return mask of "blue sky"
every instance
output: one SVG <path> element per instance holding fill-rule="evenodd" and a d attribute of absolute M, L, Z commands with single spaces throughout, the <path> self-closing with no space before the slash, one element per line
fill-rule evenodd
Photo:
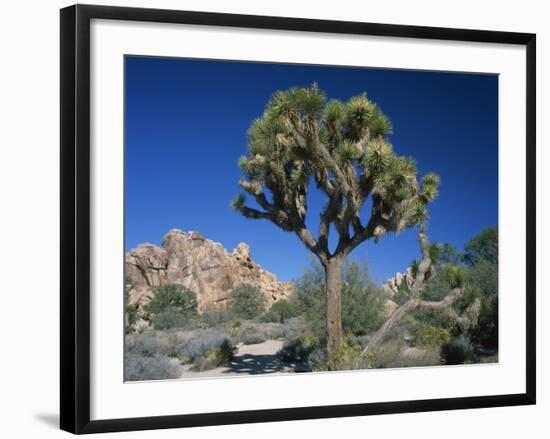
<path fill-rule="evenodd" d="M 433 242 L 449 242 L 461 249 L 464 243 L 480 231 L 498 223 L 498 76 L 492 75 L 425 72 L 397 70 L 136 57 L 125 57 L 125 180 L 126 251 L 144 242 L 160 244 L 165 233 L 172 228 L 200 231 L 208 238 L 221 243 L 230 251 L 241 241 L 251 245 L 253 259 L 285 281 L 298 277 L 309 262 L 308 252 L 293 234 L 283 232 L 265 220 L 247 220 L 231 209 L 230 202 L 239 191 L 238 158 L 246 153 L 247 144 L 246 133 L 252 121 L 263 113 L 266 102 L 275 91 L 317 82 L 328 98 L 346 99 L 365 91 L 393 121 L 394 133 L 390 139 L 397 154 L 415 157 L 421 175 L 432 170 L 442 177 L 439 198 L 430 205 L 429 236 Z M 357 248 L 351 256 L 360 261 L 367 261 L 372 277 L 379 282 L 404 269 L 418 253 L 416 230 L 408 230 L 397 236 L 385 236 L 378 244 L 368 241 Z M 313 192 L 306 223 L 316 232 L 322 197 Z"/>

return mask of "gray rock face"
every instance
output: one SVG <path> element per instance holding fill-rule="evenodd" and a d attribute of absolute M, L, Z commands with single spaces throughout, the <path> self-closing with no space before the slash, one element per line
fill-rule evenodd
<path fill-rule="evenodd" d="M 392 297 L 397 293 L 400 287 L 404 284 L 410 289 L 412 286 L 414 279 L 410 266 L 406 271 L 402 273 L 398 272 L 395 276 L 388 279 L 381 287 L 385 291 Z"/>
<path fill-rule="evenodd" d="M 241 284 L 246 283 L 256 286 L 261 289 L 269 307 L 275 301 L 288 297 L 293 293 L 292 283 L 278 282 L 276 276 L 264 270 L 251 259 L 249 246 L 242 242 L 230 253 L 220 244 L 207 239 L 199 232 L 184 232 L 174 229 L 166 234 L 161 247 L 150 244 L 143 244 L 127 253 L 125 263 L 127 281 L 131 288 L 129 292 L 129 304 L 145 305 L 153 297 L 155 288 L 169 284 L 177 284 L 196 292 L 199 312 L 212 307 L 223 306 L 228 302 L 232 289 Z"/>

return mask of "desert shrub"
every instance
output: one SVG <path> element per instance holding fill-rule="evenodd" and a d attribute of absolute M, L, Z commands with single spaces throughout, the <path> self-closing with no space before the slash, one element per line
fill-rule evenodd
<path fill-rule="evenodd" d="M 498 263 L 498 227 L 494 226 L 486 229 L 481 232 L 465 244 L 465 251 L 464 260 L 468 265 L 473 265 L 482 260 L 484 260 L 492 264 L 497 265 Z"/>
<path fill-rule="evenodd" d="M 490 349 L 494 350 L 498 349 L 498 267 L 497 263 L 498 257 L 498 250 L 497 233 L 494 231 L 488 234 L 493 235 L 492 239 L 488 239 L 489 243 L 484 244 L 487 248 L 478 245 L 474 256 L 468 258 L 477 261 L 468 269 L 467 282 L 475 287 L 480 291 L 481 305 L 481 309 L 478 324 L 471 332 L 472 340 Z"/>
<path fill-rule="evenodd" d="M 479 288 L 482 295 L 486 297 L 491 297 L 498 294 L 498 265 L 489 262 L 485 260 L 480 260 L 479 262 L 469 268 L 467 274 L 467 282 Z"/>
<path fill-rule="evenodd" d="M 315 349 L 319 347 L 317 340 L 311 336 L 306 335 L 294 338 L 285 342 L 281 350 L 277 352 L 277 358 L 283 362 L 307 362 L 310 353 Z"/>
<path fill-rule="evenodd" d="M 358 335 L 364 335 L 378 328 L 384 322 L 384 309 L 385 295 L 370 279 L 366 265 L 352 261 L 345 264 L 342 279 L 343 283 L 342 290 L 342 316 L 343 330 Z M 305 321 L 307 321 L 310 330 L 320 339 L 325 338 L 325 311 L 324 272 L 319 263 L 313 263 L 295 283 L 296 293 L 296 301 Z"/>
<path fill-rule="evenodd" d="M 175 329 L 195 329 L 198 325 L 198 320 L 189 314 L 180 312 L 178 309 L 172 308 L 168 308 L 157 314 L 153 314 L 150 318 L 151 323 L 156 330 Z"/>
<path fill-rule="evenodd" d="M 376 366 L 379 368 L 403 367 L 403 360 L 401 356 L 401 352 L 405 346 L 402 340 L 398 339 L 392 339 L 387 342 L 379 347 L 376 352 L 377 354 L 377 362 Z"/>
<path fill-rule="evenodd" d="M 490 298 L 483 297 L 481 301 L 481 308 L 477 326 L 471 329 L 471 336 L 473 341 L 489 349 L 498 350 L 498 297 L 496 295 Z"/>
<path fill-rule="evenodd" d="M 466 270 L 464 266 L 455 264 L 444 264 L 427 283 L 421 294 L 422 299 L 436 301 L 441 300 L 454 288 L 463 286 L 466 279 Z"/>
<path fill-rule="evenodd" d="M 392 298 L 393 301 L 399 305 L 401 305 L 405 303 L 409 298 L 410 297 L 410 293 L 408 288 L 405 282 L 402 282 L 397 291 Z"/>
<path fill-rule="evenodd" d="M 343 272 L 342 313 L 342 322 L 343 330 L 351 333 L 355 335 L 364 335 L 377 329 L 385 320 L 384 311 L 384 303 L 387 296 L 371 281 L 366 265 L 351 261 L 345 265 Z"/>
<path fill-rule="evenodd" d="M 464 364 L 473 359 L 474 349 L 468 337 L 462 335 L 452 339 L 448 342 L 442 345 L 441 350 L 441 356 L 445 364 L 450 365 Z"/>
<path fill-rule="evenodd" d="M 270 324 L 268 323 L 263 329 L 265 335 L 267 339 L 273 339 L 273 340 L 277 339 L 286 338 L 288 334 L 292 333 L 290 331 L 289 325 L 283 324 Z"/>
<path fill-rule="evenodd" d="M 365 349 L 368 344 L 369 337 L 364 335 L 358 336 L 357 336 L 352 335 L 347 338 L 348 345 L 352 346 L 358 345 Z"/>
<path fill-rule="evenodd" d="M 459 288 L 463 286 L 465 281 L 466 275 L 466 271 L 464 266 L 456 264 L 447 264 L 443 266 L 442 273 L 445 277 L 451 289 L 452 288 Z"/>
<path fill-rule="evenodd" d="M 282 323 L 287 320 L 291 318 L 296 317 L 300 315 L 300 310 L 296 300 L 281 299 L 281 300 L 274 302 L 270 309 L 263 315 L 262 314 L 261 320 L 265 322 L 269 322 Z"/>
<path fill-rule="evenodd" d="M 235 313 L 233 309 L 229 307 L 221 307 L 219 308 L 212 308 L 204 310 L 201 315 L 201 320 L 206 326 L 210 327 L 214 327 L 218 326 L 223 325 L 232 321 L 235 319 Z"/>
<path fill-rule="evenodd" d="M 126 334 L 125 341 L 125 350 L 128 352 L 136 352 L 141 355 L 151 357 L 157 355 L 163 355 L 171 357 L 177 357 L 178 353 L 175 348 L 189 337 L 188 333 L 173 331 L 156 331 L 154 332 Z"/>
<path fill-rule="evenodd" d="M 205 357 L 210 350 L 220 348 L 233 352 L 234 348 L 229 335 L 224 332 L 212 329 L 201 329 L 193 332 L 193 334 L 185 340 L 175 346 L 176 353 L 181 363 L 194 363 L 200 360 L 201 357 Z"/>
<path fill-rule="evenodd" d="M 263 332 L 254 326 L 246 326 L 239 332 L 239 340 L 246 345 L 251 344 L 256 344 L 264 342 L 266 338 Z"/>
<path fill-rule="evenodd" d="M 170 284 L 157 288 L 153 298 L 148 304 L 144 306 L 144 310 L 149 313 L 158 314 L 168 309 L 180 312 L 185 315 L 195 316 L 197 312 L 197 304 L 196 293 L 190 290 L 174 284 Z"/>
<path fill-rule="evenodd" d="M 125 315 L 125 333 L 127 334 L 131 333 L 135 331 L 135 324 L 139 318 L 138 313 L 138 306 L 135 304 L 129 304 L 129 293 L 132 286 L 127 280 L 124 291 Z"/>
<path fill-rule="evenodd" d="M 151 380 L 172 379 L 180 377 L 180 367 L 167 357 L 162 355 L 146 356 L 142 355 L 138 352 L 128 352 L 125 357 L 125 362 L 124 375 L 126 381 L 144 381 Z"/>
<path fill-rule="evenodd" d="M 125 310 L 125 333 L 127 334 L 131 333 L 135 331 L 135 324 L 138 319 L 138 305 L 126 303 Z"/>
<path fill-rule="evenodd" d="M 324 288 L 325 276 L 322 267 L 317 261 L 313 261 L 310 266 L 306 267 L 302 276 L 295 281 L 296 298 L 296 302 L 304 319 L 307 323 L 310 330 L 320 338 L 325 337 L 325 329 L 326 325 L 325 318 L 325 299 Z"/>
<path fill-rule="evenodd" d="M 327 370 L 335 371 L 340 370 L 354 370 L 365 369 L 375 367 L 376 363 L 376 353 L 371 351 L 365 352 L 363 348 L 360 344 L 349 345 L 348 343 L 342 343 L 328 359 L 326 366 Z"/>
<path fill-rule="evenodd" d="M 425 349 L 410 348 L 402 340 L 396 339 L 392 339 L 379 347 L 376 352 L 376 368 L 391 368 L 414 367 L 435 366 L 441 364 L 440 356 L 440 352 L 438 348 L 432 347 Z"/>
<path fill-rule="evenodd" d="M 144 334 L 133 334 L 125 336 L 125 351 L 128 353 L 134 353 L 144 357 L 153 357 L 158 354 L 163 353 L 163 346 L 161 341 L 156 337 Z"/>
<path fill-rule="evenodd" d="M 214 347 L 205 352 L 204 356 L 197 357 L 194 361 L 192 369 L 196 371 L 202 371 L 212 369 L 228 363 L 233 359 L 234 347 L 228 339 L 225 339 L 220 346 Z"/>
<path fill-rule="evenodd" d="M 306 332 L 308 326 L 306 321 L 301 318 L 291 318 L 282 323 L 265 323 L 257 324 L 268 339 L 276 339 L 283 338 L 290 339 L 295 338 Z"/>
<path fill-rule="evenodd" d="M 230 306 L 235 315 L 247 319 L 253 319 L 263 313 L 265 309 L 265 299 L 260 289 L 248 284 L 241 284 L 241 285 L 233 289 L 231 293 L 231 297 Z"/>
<path fill-rule="evenodd" d="M 312 350 L 309 354 L 307 359 L 307 363 L 310 370 L 315 371 L 327 371 L 327 354 L 326 349 L 322 347 L 319 347 Z"/>
<path fill-rule="evenodd" d="M 438 347 L 450 340 L 450 336 L 449 331 L 443 328 L 432 326 L 425 326 L 417 330 L 414 337 L 415 345 L 423 348 Z"/>

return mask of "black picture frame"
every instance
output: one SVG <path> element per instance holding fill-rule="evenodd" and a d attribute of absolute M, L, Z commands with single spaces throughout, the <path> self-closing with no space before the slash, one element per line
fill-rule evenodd
<path fill-rule="evenodd" d="M 61 10 L 60 72 L 61 106 L 61 213 L 61 275 L 60 423 L 61 429 L 77 434 L 182 427 L 339 417 L 536 404 L 536 317 L 535 313 L 536 291 L 536 204 L 535 146 L 536 142 L 536 34 L 412 26 L 214 13 L 102 6 L 74 5 Z M 90 23 L 92 19 L 122 20 L 297 31 L 494 43 L 521 45 L 526 46 L 526 137 L 527 157 L 526 232 L 526 323 L 526 392 L 515 394 L 390 402 L 213 413 L 189 414 L 119 419 L 90 420 L 90 149 Z"/>

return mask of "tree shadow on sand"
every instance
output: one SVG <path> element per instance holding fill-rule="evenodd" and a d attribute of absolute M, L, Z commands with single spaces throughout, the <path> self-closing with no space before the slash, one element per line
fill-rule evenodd
<path fill-rule="evenodd" d="M 257 375 L 258 374 L 264 374 L 280 372 L 287 372 L 291 373 L 296 372 L 305 372 L 310 371 L 306 365 L 298 363 L 286 363 L 279 361 L 276 355 L 262 355 L 245 354 L 236 356 L 230 364 L 226 365 L 227 369 L 222 372 L 228 374 L 232 373 Z"/>

